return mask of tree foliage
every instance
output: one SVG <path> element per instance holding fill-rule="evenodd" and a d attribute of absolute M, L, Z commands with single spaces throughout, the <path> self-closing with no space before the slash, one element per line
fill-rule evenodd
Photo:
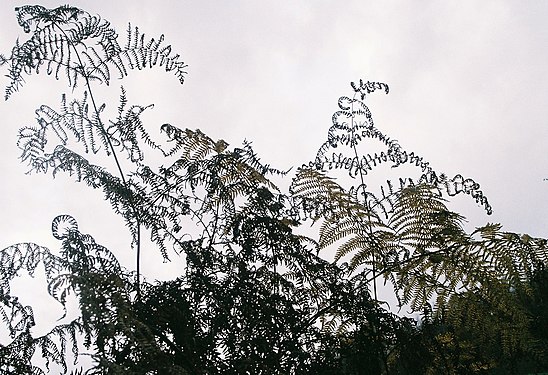
<path fill-rule="evenodd" d="M 11 337 L 0 345 L 0 371 L 9 374 L 42 374 L 55 364 L 64 372 L 98 374 L 448 374 L 538 371 L 548 366 L 546 315 L 546 240 L 502 231 L 500 224 L 487 224 L 467 233 L 463 216 L 448 209 L 449 199 L 458 194 L 467 194 L 489 213 L 492 209 L 478 183 L 457 173 L 452 179 L 432 167 L 424 158 L 403 148 L 375 126 L 365 99 L 379 89 L 389 93 L 386 83 L 360 81 L 352 84 L 353 97 L 341 97 L 325 142 L 313 160 L 296 168 L 287 193 L 274 185 L 272 176 L 290 178 L 289 174 L 262 163 L 249 143 L 234 148 L 199 131 L 162 124 L 163 139 L 154 139 L 140 117 L 152 105 L 130 104 L 122 87 L 116 117 L 110 119 L 94 94 L 94 83 L 110 83 L 113 72 L 124 78 L 132 70 L 160 66 L 184 83 L 186 66 L 162 37 L 148 39 L 135 27 L 129 27 L 123 45 L 109 22 L 69 5 L 50 10 L 40 6 L 16 7 L 17 20 L 29 38 L 0 59 L 0 66 L 8 67 L 6 99 L 21 88 L 26 76 L 43 72 L 68 82 L 73 98 L 63 93 L 60 105 L 42 105 L 36 110 L 37 124 L 21 128 L 17 142 L 31 173 L 66 173 L 94 189 L 100 189 L 114 211 L 125 219 L 136 254 L 135 272 L 122 267 L 115 254 L 81 231 L 73 217 L 61 214 L 52 221 L 52 234 L 61 243 L 59 253 L 31 243 L 13 245 L 0 251 L 0 313 Z M 13 294 L 10 285 L 23 271 L 31 275 L 43 264 L 50 296 L 65 307 L 69 293 L 76 296 L 81 315 L 41 336 L 33 334 L 34 312 Z M 174 253 L 183 256 L 186 264 L 180 275 L 166 282 L 150 282 L 140 274 L 140 249 L 143 233 L 148 233 L 165 261 Z M 379 298 L 376 284 L 382 280 L 391 285 L 401 307 L 421 316 L 418 320 L 393 314 Z M 365 184 L 370 173 L 385 166 L 407 171 L 374 191 Z M 83 349 L 92 351 L 93 367 L 79 370 L 77 359 Z M 316 237 L 300 230 L 307 222 L 318 232 Z M 33 365 L 36 355 L 45 359 L 45 369 Z M 367 143 L 381 149 L 376 153 L 362 151 Z M 154 158 L 163 158 L 163 167 L 152 167 Z M 75 357 L 75 364 L 67 363 L 69 349 Z M 114 161 L 114 171 L 105 166 L 108 158 Z M 333 250 L 334 262 L 323 255 Z"/>

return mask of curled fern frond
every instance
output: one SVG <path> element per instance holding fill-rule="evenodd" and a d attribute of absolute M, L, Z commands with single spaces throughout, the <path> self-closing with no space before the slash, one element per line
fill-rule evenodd
<path fill-rule="evenodd" d="M 52 222 L 52 233 L 55 238 L 61 240 L 65 239 L 69 235 L 71 231 L 78 231 L 78 226 L 76 220 L 72 216 L 68 215 L 60 215 L 55 218 Z"/>
<path fill-rule="evenodd" d="M 336 246 L 335 256 L 337 261 L 350 257 L 348 270 L 352 272 L 365 268 L 360 274 L 367 275 L 371 281 L 380 276 L 392 282 L 400 303 L 410 304 L 411 308 L 420 310 L 435 297 L 438 306 L 445 305 L 449 297 L 464 287 L 471 288 L 486 282 L 479 276 L 492 269 L 485 262 L 484 253 L 474 246 L 470 236 L 462 229 L 463 217 L 446 209 L 444 195 L 451 196 L 463 193 L 470 195 L 491 214 L 491 208 L 478 183 L 458 175 L 450 179 L 444 174 L 438 174 L 423 157 L 403 149 L 397 141 L 390 138 L 375 127 L 371 113 L 363 101 L 366 95 L 378 89 L 389 91 L 385 84 L 361 81 L 351 87 L 361 95 L 361 100 L 342 96 L 339 100 L 339 109 L 333 116 L 327 139 L 318 151 L 315 160 L 300 169 L 292 182 L 290 192 L 301 218 L 324 219 L 320 229 L 320 248 Z M 365 179 L 371 171 L 385 163 L 396 169 L 407 164 L 417 168 L 419 177 L 401 177 L 397 184 L 389 180 L 381 187 L 379 195 L 366 188 Z M 346 170 L 351 178 L 349 188 L 344 188 L 327 175 L 327 171 Z M 362 154 L 358 146 L 368 140 L 377 142 L 382 148 L 379 152 Z M 510 261 L 504 268 L 511 268 Z"/>

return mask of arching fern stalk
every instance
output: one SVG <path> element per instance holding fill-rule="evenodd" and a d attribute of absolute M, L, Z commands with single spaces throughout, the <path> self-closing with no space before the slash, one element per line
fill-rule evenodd
<path fill-rule="evenodd" d="M 136 130 L 144 131 L 139 122 L 139 114 L 148 107 L 135 106 L 124 112 L 126 101 L 123 91 L 119 116 L 111 126 L 106 127 L 101 115 L 106 105 L 97 102 L 92 89 L 92 83 L 103 83 L 109 86 L 113 72 L 122 77 L 128 76 L 128 70 L 159 66 L 172 73 L 183 84 L 187 65 L 171 52 L 171 46 L 163 44 L 164 37 L 147 39 L 136 27 L 128 26 L 125 45 L 120 46 L 116 32 L 107 21 L 74 7 L 66 5 L 51 10 L 40 6 L 23 6 L 15 9 L 19 25 L 31 36 L 23 43 L 17 41 L 9 56 L 0 56 L 0 65 L 7 65 L 9 82 L 5 92 L 6 100 L 24 84 L 24 76 L 44 72 L 58 79 L 66 79 L 73 92 L 82 82 L 84 86 L 83 97 L 68 101 L 63 94 L 61 112 L 44 105 L 37 110 L 38 127 L 21 128 L 19 144 L 23 152 L 22 159 L 28 161 L 34 171 L 45 172 L 51 167 L 54 173 L 61 171 L 73 173 L 94 187 L 102 187 L 117 211 L 123 215 L 131 231 L 137 255 L 137 283 L 139 283 L 140 265 L 140 249 L 141 213 L 127 173 L 123 169 L 118 153 L 126 151 L 133 162 L 142 161 L 142 156 L 135 148 L 135 136 L 127 136 Z M 66 147 L 70 134 L 73 141 L 83 146 L 85 153 L 98 153 L 102 145 L 105 153 L 114 159 L 117 169 L 117 177 L 96 166 L 90 164 L 87 159 Z M 51 133 L 58 145 L 49 153 L 44 149 Z"/>

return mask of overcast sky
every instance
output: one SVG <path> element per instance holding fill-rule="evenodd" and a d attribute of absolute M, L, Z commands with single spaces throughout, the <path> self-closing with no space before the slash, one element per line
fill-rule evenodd
<path fill-rule="evenodd" d="M 125 85 L 131 102 L 156 104 L 149 126 L 157 127 L 166 121 L 181 127 L 199 128 L 214 139 L 221 137 L 235 147 L 245 138 L 251 141 L 262 160 L 282 169 L 309 161 L 325 139 L 339 96 L 352 94 L 349 83 L 360 79 L 387 82 L 391 89 L 390 95 L 374 94 L 367 99 L 377 127 L 400 142 L 404 148 L 424 156 L 435 168 L 452 176 L 459 172 L 480 182 L 495 211 L 490 218 L 472 204 L 465 210 L 475 225 L 500 221 L 507 230 L 529 233 L 534 236 L 548 236 L 548 181 L 548 159 L 546 155 L 548 140 L 548 40 L 548 1 L 283 1 L 191 1 L 95 0 L 70 3 L 109 20 L 120 31 L 122 44 L 128 21 L 151 37 L 163 34 L 189 65 L 187 81 L 181 87 L 171 74 L 133 72 Z M 110 247 L 128 249 L 122 221 L 113 217 L 100 194 L 62 178 L 52 180 L 51 176 L 25 176 L 26 167 L 18 162 L 17 129 L 33 123 L 34 109 L 40 104 L 58 105 L 62 87 L 55 85 L 52 78 L 29 77 L 25 86 L 8 101 L 0 103 L 0 151 L 1 185 L 0 248 L 25 240 L 57 247 L 50 233 L 51 220 L 60 213 L 73 214 L 83 230 Z M 7 55 L 17 37 L 25 38 L 15 19 L 13 8 L 27 1 L 4 1 L 0 6 L 0 51 Z M 41 4 L 51 9 L 62 3 L 44 0 Z M 151 270 L 160 263 L 145 263 Z M 117 95 L 117 81 L 112 88 Z"/>

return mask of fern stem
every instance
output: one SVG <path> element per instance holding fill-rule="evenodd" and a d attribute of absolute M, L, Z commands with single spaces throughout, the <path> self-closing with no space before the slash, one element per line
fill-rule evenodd
<path fill-rule="evenodd" d="M 355 93 L 351 106 L 352 115 L 351 122 L 351 132 L 352 146 L 356 160 L 358 164 L 358 170 L 360 178 L 361 185 L 364 192 L 363 197 L 364 201 L 363 202 L 364 206 L 369 209 L 365 192 L 365 181 L 362 169 L 359 164 L 359 158 L 357 150 L 356 143 L 354 140 L 355 133 L 354 110 L 354 105 Z M 375 301 L 379 302 L 378 301 L 376 278 L 377 269 L 376 271 L 376 263 L 375 254 L 373 251 L 372 255 L 373 259 L 372 263 L 373 281 L 373 289 Z M 370 218 L 367 226 L 370 237 L 374 243 L 376 242 L 373 235 L 372 227 Z M 374 247 L 377 248 L 377 246 Z"/>
<path fill-rule="evenodd" d="M 363 193 L 363 204 L 369 212 L 371 210 L 368 204 L 365 192 L 365 181 L 362 169 L 360 165 L 355 139 L 354 105 L 356 93 L 355 92 L 351 105 L 352 116 L 351 121 L 351 142 L 355 157 L 358 164 L 358 171 Z M 373 234 L 373 232 L 370 215 L 368 215 L 367 228 L 368 233 L 373 244 L 372 261 L 373 285 L 373 291 L 375 302 L 378 305 L 377 280 L 377 275 L 375 250 L 380 248 Z M 388 374 L 389 369 L 386 360 L 384 349 L 382 351 L 382 356 L 385 373 Z M 372 327 L 373 331 L 377 336 L 377 340 L 381 339 L 379 332 L 377 330 L 376 325 L 372 321 Z"/>
<path fill-rule="evenodd" d="M 140 276 L 140 229 L 141 225 L 138 211 L 133 198 L 129 184 L 128 184 L 120 162 L 115 149 L 108 134 L 105 129 L 100 117 L 100 113 L 98 109 L 90 83 L 89 78 L 85 73 L 83 62 L 79 53 L 75 46 L 65 32 L 59 25 L 55 24 L 55 25 L 65 37 L 68 43 L 74 51 L 78 60 L 81 70 L 81 74 L 85 81 L 86 85 L 98 123 L 98 128 L 105 138 L 112 154 L 121 179 L 122 183 L 129 193 L 129 203 L 132 210 L 134 218 L 136 222 L 136 237 L 135 241 L 136 249 L 136 282 L 137 300 L 141 299 Z"/>

